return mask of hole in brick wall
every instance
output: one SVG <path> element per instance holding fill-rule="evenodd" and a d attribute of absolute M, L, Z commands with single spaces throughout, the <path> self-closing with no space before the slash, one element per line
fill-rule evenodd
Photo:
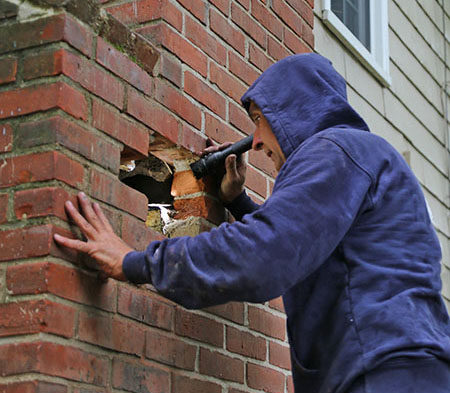
<path fill-rule="evenodd" d="M 170 165 L 151 154 L 146 159 L 138 160 L 124 161 L 120 167 L 119 179 L 127 185 L 146 195 L 148 200 L 148 217 L 145 225 L 159 232 L 164 233 L 164 227 L 172 221 L 172 218 L 175 213 L 173 206 L 173 197 L 171 194 L 171 190 L 173 178 L 173 171 Z"/>

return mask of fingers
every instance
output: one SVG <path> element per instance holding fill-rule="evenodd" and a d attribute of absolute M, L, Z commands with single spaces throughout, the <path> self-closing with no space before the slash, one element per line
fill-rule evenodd
<path fill-rule="evenodd" d="M 231 154 L 226 158 L 225 163 L 226 171 L 229 176 L 233 179 L 236 179 L 239 175 L 238 173 L 236 164 L 237 158 L 235 154 Z"/>
<path fill-rule="evenodd" d="M 100 207 L 98 203 L 93 203 L 93 207 L 94 211 L 102 223 L 105 228 L 110 231 L 113 232 L 112 226 Z"/>
<path fill-rule="evenodd" d="M 70 217 L 80 229 L 85 236 L 89 238 L 93 236 L 94 232 L 94 228 L 90 224 L 78 211 L 70 201 L 65 202 L 65 207 Z"/>
<path fill-rule="evenodd" d="M 81 191 L 78 195 L 78 199 L 84 216 L 88 223 L 94 227 L 97 230 L 104 228 L 104 227 L 103 223 L 99 217 L 96 212 L 94 212 L 92 205 L 87 196 L 82 192 Z"/>
<path fill-rule="evenodd" d="M 86 253 L 90 250 L 87 243 L 79 240 L 66 238 L 58 234 L 54 234 L 54 237 L 55 241 L 61 245 L 71 249 Z"/>
<path fill-rule="evenodd" d="M 225 142 L 225 143 L 218 145 L 210 146 L 206 148 L 202 151 L 202 156 L 219 151 L 223 150 L 233 144 L 231 143 L 233 142 Z"/>

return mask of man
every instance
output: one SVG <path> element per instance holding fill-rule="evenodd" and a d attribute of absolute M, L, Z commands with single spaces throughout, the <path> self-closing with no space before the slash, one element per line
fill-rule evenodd
<path fill-rule="evenodd" d="M 221 196 L 238 221 L 232 224 L 226 223 L 194 238 L 184 237 L 152 242 L 144 253 L 133 251 L 114 234 L 97 204 L 91 206 L 84 195 L 80 200 L 85 219 L 71 205 L 67 205 L 68 211 L 87 237 L 87 243 L 55 236 L 58 243 L 91 254 L 108 275 L 136 283 L 150 282 L 165 296 L 189 308 L 199 308 L 234 300 L 260 302 L 282 295 L 287 316 L 287 331 L 291 347 L 292 369 L 296 393 L 448 393 L 450 386 L 450 323 L 440 293 L 440 249 L 419 184 L 402 158 L 386 141 L 370 133 L 366 124 L 347 102 L 345 83 L 325 58 L 313 53 L 289 57 L 272 66 L 258 78 L 241 99 L 256 126 L 252 148 L 265 151 L 279 171 L 272 194 L 263 205 L 257 206 L 242 191 L 244 171 L 242 162 L 231 156 L 226 161 L 226 174 L 221 185 Z"/>

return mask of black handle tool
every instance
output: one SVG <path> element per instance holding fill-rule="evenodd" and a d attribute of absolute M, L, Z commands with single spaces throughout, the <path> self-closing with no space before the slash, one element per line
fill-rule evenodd
<path fill-rule="evenodd" d="M 190 165 L 195 177 L 199 179 L 205 176 L 210 173 L 220 165 L 223 164 L 227 156 L 231 154 L 236 154 L 237 156 L 251 149 L 253 140 L 253 135 L 250 135 L 226 148 L 223 150 L 208 154 Z"/>

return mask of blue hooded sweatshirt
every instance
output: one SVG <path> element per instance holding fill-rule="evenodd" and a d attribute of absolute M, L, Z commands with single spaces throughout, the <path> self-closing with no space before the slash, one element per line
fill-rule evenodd
<path fill-rule="evenodd" d="M 124 259 L 123 270 L 126 277 L 133 283 L 152 283 L 161 294 L 188 308 L 199 308 L 231 301 L 263 302 L 282 295 L 287 316 L 287 331 L 291 348 L 292 370 L 296 393 L 344 393 L 357 377 L 394 358 L 439 358 L 450 363 L 450 323 L 440 292 L 440 247 L 428 213 L 424 196 L 416 179 L 402 157 L 383 139 L 370 133 L 366 124 L 347 102 L 345 81 L 336 72 L 328 60 L 316 54 L 304 54 L 289 57 L 273 65 L 258 78 L 241 99 L 245 107 L 253 100 L 267 119 L 286 157 L 286 161 L 277 176 L 272 195 L 259 207 L 243 193 L 229 207 L 239 222 L 227 223 L 195 237 L 183 237 L 152 242 L 144 252 L 131 252 Z"/>

